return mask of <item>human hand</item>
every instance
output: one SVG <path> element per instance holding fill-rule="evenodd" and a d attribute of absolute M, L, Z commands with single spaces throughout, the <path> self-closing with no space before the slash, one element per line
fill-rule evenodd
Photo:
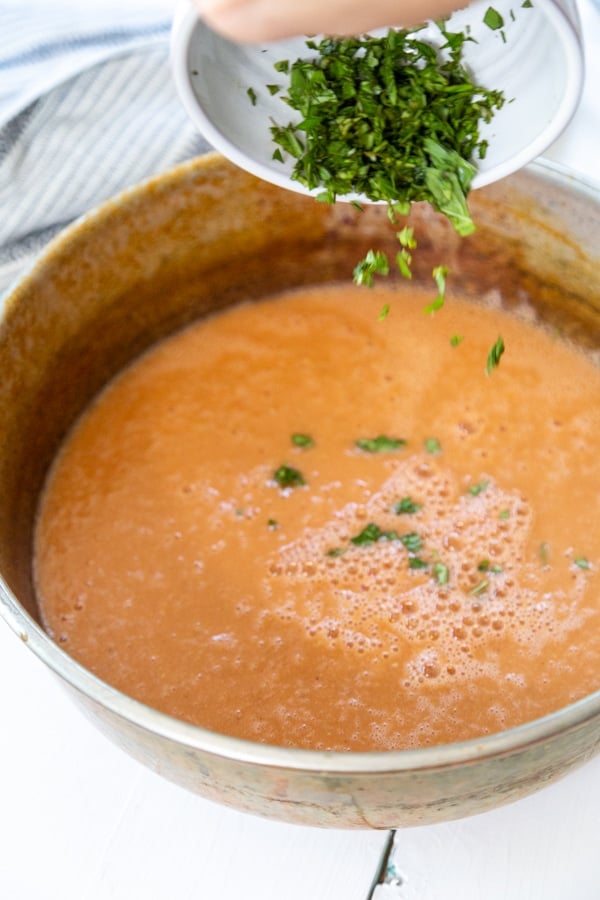
<path fill-rule="evenodd" d="M 323 33 L 339 35 L 358 34 L 377 27 L 397 25 L 408 26 L 417 24 L 427 19 L 439 18 L 466 4 L 465 0 L 385 0 L 287 0 L 194 0 L 201 14 L 208 24 L 229 38 L 239 42 L 259 42 L 278 39 L 295 35 Z"/>

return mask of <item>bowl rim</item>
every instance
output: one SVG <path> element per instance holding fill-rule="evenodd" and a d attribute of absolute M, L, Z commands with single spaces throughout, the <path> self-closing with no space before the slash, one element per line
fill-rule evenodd
<path fill-rule="evenodd" d="M 192 86 L 192 75 L 188 62 L 190 46 L 197 29 L 211 30 L 203 21 L 197 7 L 188 0 L 178 0 L 170 33 L 170 62 L 175 85 L 181 102 L 190 119 L 206 140 L 216 149 L 241 168 L 271 183 L 295 192 L 315 196 L 322 188 L 310 189 L 285 173 L 273 168 L 248 154 L 228 138 L 202 106 Z M 563 95 L 554 115 L 531 143 L 490 169 L 475 173 L 471 186 L 472 190 L 486 186 L 517 171 L 543 154 L 565 129 L 575 114 L 583 91 L 585 67 L 582 41 L 576 23 L 560 4 L 560 0 L 538 0 L 536 6 L 550 22 L 561 45 L 568 72 Z M 357 194 L 338 195 L 335 202 L 372 202 Z M 480 0 L 482 6 L 488 0 Z"/>
<path fill-rule="evenodd" d="M 411 773 L 460 765 L 472 765 L 483 759 L 521 752 L 558 734 L 576 729 L 589 720 L 600 716 L 600 689 L 589 695 L 552 713 L 506 730 L 459 742 L 415 749 L 380 751 L 323 751 L 259 743 L 219 733 L 178 719 L 148 706 L 113 687 L 91 672 L 60 648 L 24 608 L 0 573 L 0 617 L 41 661 L 75 692 L 131 724 L 164 739 L 210 755 L 243 764 L 336 776 Z M 5 296 L 5 310 L 12 306 L 46 267 L 55 263 L 78 236 L 94 225 L 108 219 L 121 208 L 154 191 L 158 185 L 164 188 L 210 169 L 222 156 L 214 151 L 174 167 L 121 192 L 75 220 L 50 242 L 37 260 L 28 267 Z M 600 203 L 600 185 L 562 164 L 542 159 L 528 165 L 524 170 L 567 188 L 577 188 Z M 0 325 L 4 314 L 0 305 Z"/>

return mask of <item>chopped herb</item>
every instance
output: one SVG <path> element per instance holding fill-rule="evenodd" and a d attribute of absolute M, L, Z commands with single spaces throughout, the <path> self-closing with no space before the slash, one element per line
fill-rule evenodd
<path fill-rule="evenodd" d="M 533 3 L 529 0 L 523 0 L 522 4 L 521 5 L 522 8 L 531 8 L 533 7 Z"/>
<path fill-rule="evenodd" d="M 423 543 L 421 536 L 415 532 L 411 532 L 400 536 L 399 539 L 405 548 L 411 553 L 417 553 L 422 549 Z"/>
<path fill-rule="evenodd" d="M 413 514 L 418 512 L 422 509 L 422 505 L 414 502 L 410 496 L 408 496 L 401 499 L 394 507 L 394 512 L 399 515 L 404 514 Z"/>
<path fill-rule="evenodd" d="M 392 438 L 385 435 L 380 435 L 374 438 L 370 438 L 360 439 L 355 442 L 357 447 L 362 450 L 371 453 L 389 452 L 397 450 L 406 445 L 406 440 L 398 438 Z"/>
<path fill-rule="evenodd" d="M 501 566 L 497 565 L 492 565 L 489 560 L 485 559 L 478 564 L 477 569 L 480 572 L 489 572 L 493 574 L 500 574 L 503 570 Z"/>
<path fill-rule="evenodd" d="M 382 321 L 386 319 L 389 315 L 391 309 L 390 304 L 384 304 L 378 316 L 378 321 Z"/>
<path fill-rule="evenodd" d="M 433 566 L 433 576 L 437 583 L 441 585 L 446 585 L 449 580 L 449 567 L 440 561 L 436 561 Z"/>
<path fill-rule="evenodd" d="M 281 465 L 274 473 L 273 478 L 281 488 L 302 486 L 306 484 L 306 483 L 300 471 L 292 467 L 285 465 Z"/>
<path fill-rule="evenodd" d="M 267 524 L 269 529 L 274 530 L 275 530 L 279 527 L 278 524 L 277 520 L 273 519 L 274 518 L 269 518 Z"/>
<path fill-rule="evenodd" d="M 401 231 L 397 233 L 397 237 L 402 247 L 410 249 L 415 249 L 417 246 L 417 242 L 414 236 L 414 229 L 408 226 L 404 226 Z"/>
<path fill-rule="evenodd" d="M 369 545 L 381 540 L 387 540 L 391 541 L 400 539 L 396 531 L 383 531 L 376 523 L 370 523 L 357 535 L 349 540 L 354 546 Z"/>
<path fill-rule="evenodd" d="M 582 569 L 589 569 L 590 565 L 589 561 L 584 556 L 581 556 L 574 558 L 573 563 L 578 567 Z"/>
<path fill-rule="evenodd" d="M 505 345 L 502 337 L 500 335 L 488 353 L 486 371 L 489 376 L 495 368 L 499 365 L 501 357 L 505 351 Z"/>
<path fill-rule="evenodd" d="M 483 19 L 484 24 L 492 30 L 498 30 L 504 27 L 504 20 L 501 14 L 497 10 L 490 6 L 485 13 Z"/>
<path fill-rule="evenodd" d="M 274 63 L 274 69 L 279 72 L 284 74 L 288 74 L 290 70 L 290 65 L 289 60 L 282 60 Z"/>
<path fill-rule="evenodd" d="M 389 264 L 386 254 L 380 251 L 369 250 L 366 255 L 356 266 L 353 273 L 354 284 L 372 287 L 374 276 L 378 274 L 386 276 L 389 272 Z"/>
<path fill-rule="evenodd" d="M 311 435 L 304 433 L 293 433 L 291 436 L 291 441 L 294 446 L 302 448 L 307 448 L 315 446 L 315 442 Z"/>
<path fill-rule="evenodd" d="M 489 580 L 485 579 L 481 581 L 470 590 L 469 593 L 476 596 L 480 594 L 486 590 L 489 586 Z"/>
<path fill-rule="evenodd" d="M 476 168 L 470 161 L 480 150 L 479 122 L 488 122 L 504 102 L 501 92 L 488 90 L 474 83 L 462 62 L 463 44 L 470 39 L 467 34 L 447 32 L 444 21 L 437 24 L 448 55 L 443 59 L 435 45 L 423 41 L 416 31 L 389 29 L 385 35 L 341 38 L 328 37 L 308 44 L 317 57 L 276 64 L 277 71 L 289 71 L 290 81 L 284 100 L 302 117 L 298 125 L 273 123 L 271 130 L 273 140 L 296 159 L 292 177 L 310 189 L 322 187 L 332 198 L 354 193 L 392 205 L 391 218 L 397 210 L 404 214 L 413 201 L 427 201 L 449 218 L 460 234 L 470 234 L 474 229 L 465 201 Z"/>
<path fill-rule="evenodd" d="M 341 556 L 346 552 L 347 548 L 334 548 L 327 551 L 326 554 L 329 557 L 335 558 Z"/>
<path fill-rule="evenodd" d="M 465 336 L 456 334 L 450 338 L 450 342 L 451 346 L 456 347 L 460 345 L 463 341 Z"/>
<path fill-rule="evenodd" d="M 440 454 L 442 449 L 440 443 L 437 438 L 432 437 L 426 440 L 424 446 L 427 453 L 434 455 Z"/>
<path fill-rule="evenodd" d="M 508 509 L 504 509 L 500 511 L 499 515 L 499 519 L 505 520 L 509 518 L 510 516 L 510 510 Z"/>
<path fill-rule="evenodd" d="M 428 567 L 428 563 L 420 558 L 418 557 L 410 557 L 408 564 L 410 569 L 424 569 Z"/>
<path fill-rule="evenodd" d="M 281 86 L 274 84 L 267 84 L 266 86 L 269 92 L 272 96 L 277 94 L 281 89 Z"/>
<path fill-rule="evenodd" d="M 412 256 L 408 250 L 404 247 L 396 254 L 396 264 L 402 276 L 408 280 L 412 279 L 412 272 L 411 268 L 412 262 Z"/>
<path fill-rule="evenodd" d="M 489 485 L 489 481 L 482 481 L 482 482 L 469 486 L 468 492 L 473 496 L 477 496 L 487 489 Z"/>
<path fill-rule="evenodd" d="M 438 290 L 438 295 L 432 302 L 425 307 L 424 312 L 427 314 L 431 314 L 437 311 L 443 307 L 445 300 L 446 278 L 449 270 L 444 266 L 439 266 L 434 268 L 432 274 Z"/>
<path fill-rule="evenodd" d="M 257 97 L 256 93 L 252 87 L 249 87 L 246 92 L 253 106 L 255 106 L 257 102 Z"/>

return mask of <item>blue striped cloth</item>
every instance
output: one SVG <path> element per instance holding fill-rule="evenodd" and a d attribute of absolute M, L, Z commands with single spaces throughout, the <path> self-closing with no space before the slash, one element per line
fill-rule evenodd
<path fill-rule="evenodd" d="M 115 3 L 110 10 L 86 12 L 85 3 L 61 9 L 60 0 L 53 3 L 20 0 L 18 5 L 0 2 L 0 295 L 55 234 L 76 217 L 117 192 L 172 165 L 210 149 L 190 123 L 176 96 L 169 69 L 168 44 L 170 21 L 154 13 L 130 12 Z"/>

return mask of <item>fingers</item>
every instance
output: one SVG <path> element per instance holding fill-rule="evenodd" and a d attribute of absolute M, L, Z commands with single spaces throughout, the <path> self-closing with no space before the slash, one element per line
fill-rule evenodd
<path fill-rule="evenodd" d="M 357 34 L 376 27 L 396 25 L 410 26 L 428 19 L 441 17 L 466 4 L 466 0 L 388 0 L 301 0 L 194 0 L 208 24 L 232 40 L 251 43 L 278 39 L 295 35 L 323 33 L 330 34 Z"/>

